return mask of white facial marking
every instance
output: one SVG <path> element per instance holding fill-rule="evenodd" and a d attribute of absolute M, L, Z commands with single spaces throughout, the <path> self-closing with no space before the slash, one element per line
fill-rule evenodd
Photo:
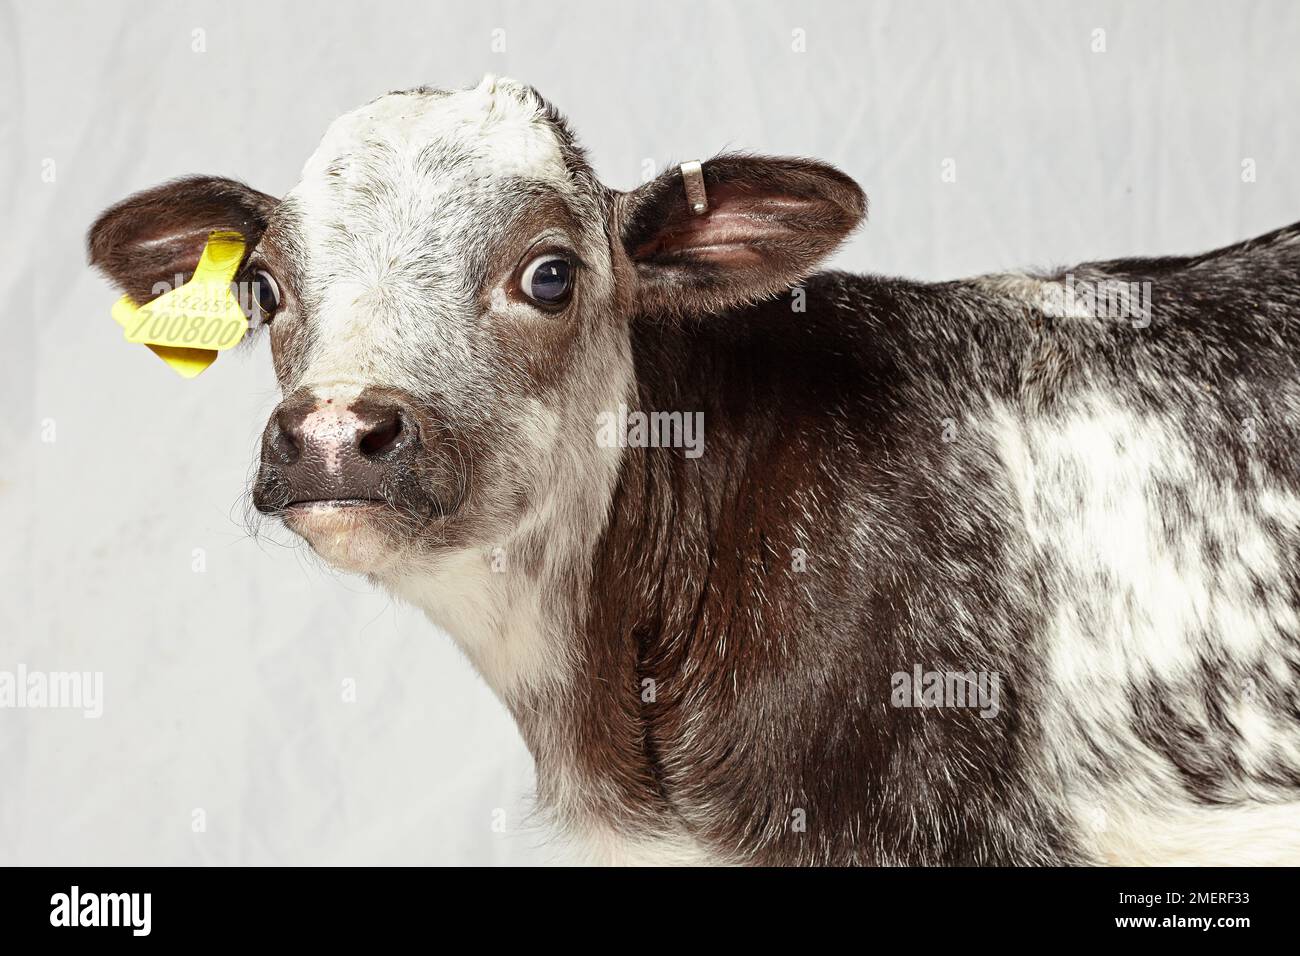
<path fill-rule="evenodd" d="M 594 312 L 614 295 L 609 243 L 599 205 L 576 183 L 545 105 L 532 91 L 509 80 L 489 77 L 473 89 L 389 94 L 333 122 L 286 200 L 301 257 L 301 300 L 309 318 L 310 346 L 295 386 L 311 388 L 318 400 L 308 425 L 331 449 L 353 424 L 332 381 L 400 389 L 450 433 L 491 433 L 503 502 L 529 501 L 522 514 L 489 502 L 488 515 L 507 515 L 485 540 L 402 553 L 401 544 L 372 567 L 362 567 L 359 558 L 377 553 L 360 523 L 339 515 L 324 518 L 312 546 L 332 563 L 369 572 L 386 588 L 420 607 L 455 639 L 492 687 L 505 698 L 528 687 L 561 686 L 570 674 L 569 625 L 555 612 L 556 594 L 568 592 L 606 518 L 620 453 L 595 447 L 589 426 L 596 409 L 626 399 L 632 375 L 626 329 L 592 317 L 558 387 L 549 389 L 544 399 L 534 394 L 515 352 L 505 352 L 494 334 L 539 320 L 538 310 L 509 296 L 488 265 L 498 236 L 513 232 L 524 202 L 564 205 L 573 218 L 545 216 L 536 241 L 572 247 L 582 261 L 581 301 Z M 480 458 L 472 475 L 478 492 L 494 478 Z M 489 555 L 495 546 L 506 556 L 507 571 L 493 571 Z M 585 324 L 582 314 L 545 317 L 550 323 Z M 490 296 L 491 320 L 484 317 L 484 296 Z M 338 459 L 325 462 L 337 474 Z"/>
<path fill-rule="evenodd" d="M 437 380 L 453 385 L 467 411 L 485 412 L 488 404 L 478 398 L 485 385 L 473 380 L 475 296 L 469 266 L 486 255 L 485 240 L 519 202 L 521 182 L 529 182 L 568 195 L 573 189 L 557 139 L 532 92 L 509 80 L 489 78 L 475 88 L 449 92 L 414 92 L 388 95 L 334 120 L 286 200 L 302 221 L 300 241 L 307 260 L 303 284 L 315 297 L 312 358 L 303 383 L 342 377 L 414 390 L 422 381 Z"/>
<path fill-rule="evenodd" d="M 327 473 L 336 478 L 342 474 L 342 453 L 355 439 L 362 426 L 360 418 L 348 408 L 330 403 L 320 404 L 304 418 L 301 428 L 303 439 L 322 457 Z"/>

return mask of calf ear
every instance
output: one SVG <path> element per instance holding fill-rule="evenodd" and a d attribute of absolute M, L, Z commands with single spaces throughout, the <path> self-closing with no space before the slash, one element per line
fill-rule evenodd
<path fill-rule="evenodd" d="M 809 273 L 863 220 L 867 197 L 852 179 L 827 164 L 799 159 L 722 155 L 691 169 L 673 168 L 636 190 L 618 196 L 618 222 L 623 245 L 636 270 L 638 304 L 642 313 L 698 314 L 722 310 L 783 292 Z"/>
<path fill-rule="evenodd" d="M 172 283 L 177 273 L 188 277 L 193 271 L 212 230 L 233 230 L 242 234 L 249 252 L 259 240 L 279 200 L 236 181 L 220 177 L 196 176 L 171 181 L 135 194 L 109 208 L 95 221 L 87 236 L 89 261 L 139 304 L 156 297 L 155 285 L 160 282 Z"/>

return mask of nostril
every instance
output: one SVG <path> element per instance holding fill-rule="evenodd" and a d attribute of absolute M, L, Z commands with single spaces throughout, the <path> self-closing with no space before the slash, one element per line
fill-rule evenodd
<path fill-rule="evenodd" d="M 276 416 L 274 432 L 271 439 L 274 450 L 285 463 L 293 463 L 301 456 L 302 448 L 301 426 L 302 428 L 302 416 L 282 410 Z"/>
<path fill-rule="evenodd" d="M 402 416 L 396 408 L 384 414 L 380 420 L 371 424 L 370 428 L 361 436 L 358 445 L 359 450 L 364 457 L 371 458 L 383 456 L 398 446 L 402 439 L 405 430 Z"/>

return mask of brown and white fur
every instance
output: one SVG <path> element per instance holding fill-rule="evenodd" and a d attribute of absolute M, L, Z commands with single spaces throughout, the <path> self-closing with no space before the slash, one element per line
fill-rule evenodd
<path fill-rule="evenodd" d="M 237 228 L 251 243 L 243 275 L 273 275 L 282 295 L 268 329 L 278 379 L 314 442 L 347 433 L 368 402 L 398 401 L 419 432 L 419 449 L 385 469 L 370 508 L 291 503 L 273 417 L 254 497 L 336 567 L 365 575 L 445 628 L 514 716 L 536 760 L 539 803 L 588 860 L 629 863 L 968 864 L 1300 862 L 1300 472 L 1294 423 L 1300 411 L 1300 230 L 1294 227 L 1204 256 L 1091 263 L 1059 275 L 1001 276 L 935 284 L 813 271 L 865 215 L 865 197 L 849 178 L 822 163 L 727 154 L 703 164 L 709 211 L 692 212 L 677 168 L 626 194 L 600 184 L 560 115 L 529 87 L 491 77 L 471 90 L 394 92 L 336 120 L 282 201 L 218 177 L 192 177 L 137 194 L 105 212 L 90 231 L 90 259 L 141 302 L 160 279 L 191 271 L 209 231 Z M 893 707 L 891 680 L 915 669 L 998 675 L 1002 697 L 995 717 L 965 707 Z M 704 415 L 705 452 L 599 444 L 597 420 L 619 407 Z M 1049 305 L 1073 279 L 1153 283 L 1150 322 L 1132 324 Z M 518 293 L 520 263 L 545 245 L 576 263 L 575 289 L 563 311 L 541 310 Z"/>

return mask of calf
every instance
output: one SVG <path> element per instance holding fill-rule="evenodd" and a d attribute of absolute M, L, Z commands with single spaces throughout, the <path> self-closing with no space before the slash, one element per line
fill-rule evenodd
<path fill-rule="evenodd" d="M 1200 256 L 1091 263 L 1058 275 L 1004 275 L 935 284 L 813 270 L 862 219 L 867 201 L 852 180 L 821 162 L 733 155 L 672 169 L 629 193 L 599 183 L 561 116 L 529 87 L 490 78 L 471 90 L 391 93 L 335 121 L 283 201 L 225 179 L 195 176 L 142 192 L 107 210 L 89 232 L 90 260 L 141 302 L 159 280 L 191 271 L 212 230 L 240 231 L 284 397 L 266 427 L 253 497 L 325 559 L 416 605 L 452 636 L 513 715 L 536 761 L 539 803 L 592 860 L 838 864 L 1230 863 L 1300 859 L 1300 474 L 1294 425 L 1300 409 L 1300 227 Z"/>

